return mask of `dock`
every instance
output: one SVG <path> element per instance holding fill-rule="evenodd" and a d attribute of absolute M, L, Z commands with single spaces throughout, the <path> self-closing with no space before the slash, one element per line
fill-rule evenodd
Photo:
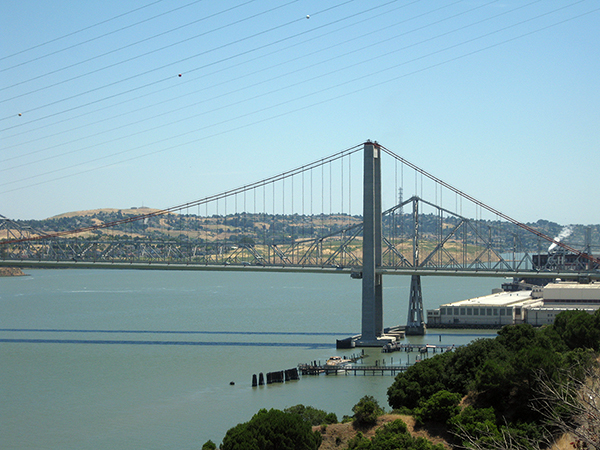
<path fill-rule="evenodd" d="M 343 363 L 333 365 L 316 361 L 298 364 L 297 368 L 267 373 L 265 378 L 263 373 L 253 375 L 252 383 L 253 387 L 299 380 L 299 376 L 339 375 L 368 376 L 394 376 L 409 369 L 414 363 L 418 363 L 430 353 L 454 351 L 459 345 L 407 344 L 402 344 L 398 342 L 393 342 L 382 347 L 381 352 L 386 353 L 401 351 L 408 353 L 414 352 L 418 353 L 413 364 L 410 363 L 410 355 L 408 364 L 394 364 L 393 356 L 387 365 L 385 359 L 377 360 L 372 364 L 361 364 L 360 360 L 368 356 L 363 351 L 359 354 L 352 354 L 349 358 L 343 357 Z"/>
<path fill-rule="evenodd" d="M 461 346 L 453 345 L 443 345 L 421 344 L 404 344 L 397 342 L 392 342 L 394 343 L 389 343 L 382 347 L 382 353 L 390 353 L 398 351 L 410 352 L 417 351 L 421 353 L 426 353 L 430 352 L 435 353 L 439 352 L 442 353 L 447 351 L 451 351 Z"/>
<path fill-rule="evenodd" d="M 318 375 L 322 374 L 329 375 L 346 375 L 379 376 L 387 375 L 392 376 L 407 370 L 411 366 L 407 365 L 373 365 L 349 364 L 337 367 L 333 367 L 324 365 L 300 364 L 298 369 L 302 376 Z"/>
<path fill-rule="evenodd" d="M 314 361 L 307 364 L 298 364 L 298 372 L 303 376 L 311 376 L 323 374 L 328 375 L 360 375 L 364 376 L 373 375 L 391 375 L 393 376 L 408 369 L 413 364 L 393 364 L 393 358 L 391 358 L 391 364 L 386 364 L 385 359 L 381 361 L 375 361 L 375 364 L 368 365 L 357 363 L 360 359 L 364 357 L 364 353 L 358 357 L 353 356 L 348 363 L 333 366 Z M 441 353 L 454 350 L 461 346 L 453 345 L 411 344 L 403 344 L 395 342 L 384 345 L 381 349 L 382 353 L 390 353 L 398 351 L 403 351 L 408 353 L 415 352 L 419 353 L 414 362 L 418 363 L 422 357 L 426 357 L 430 353 Z"/>

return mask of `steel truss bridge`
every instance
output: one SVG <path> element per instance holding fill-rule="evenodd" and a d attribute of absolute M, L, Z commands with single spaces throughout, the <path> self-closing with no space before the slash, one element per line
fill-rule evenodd
<path fill-rule="evenodd" d="M 587 228 L 582 248 L 575 248 L 515 220 L 451 186 L 375 142 L 368 141 L 314 162 L 261 181 L 163 210 L 139 210 L 140 214 L 107 216 L 75 229 L 56 231 L 38 230 L 0 215 L 0 266 L 25 267 L 74 267 L 194 270 L 225 270 L 345 273 L 362 281 L 362 345 L 381 345 L 383 334 L 382 277 L 388 274 L 412 275 L 406 333 L 421 334 L 425 332 L 421 291 L 421 275 L 486 276 L 536 278 L 600 279 L 600 260 L 591 255 L 596 237 Z"/>

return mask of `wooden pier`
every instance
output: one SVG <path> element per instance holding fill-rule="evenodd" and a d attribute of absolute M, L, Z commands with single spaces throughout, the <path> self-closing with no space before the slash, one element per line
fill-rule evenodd
<path fill-rule="evenodd" d="M 413 364 L 393 364 L 393 357 L 391 360 L 391 364 L 387 365 L 385 359 L 381 361 L 375 361 L 374 365 L 357 364 L 358 361 L 365 356 L 364 353 L 359 356 L 352 356 L 349 362 L 333 366 L 325 364 L 315 361 L 308 364 L 298 364 L 298 371 L 302 376 L 321 375 L 319 374 L 332 375 L 361 375 L 365 376 L 370 375 L 395 375 L 408 369 Z M 461 346 L 453 345 L 411 344 L 403 344 L 396 342 L 383 346 L 381 350 L 384 353 L 403 351 L 408 353 L 415 352 L 419 353 L 414 360 L 416 364 L 429 353 L 434 353 L 452 351 Z"/>
<path fill-rule="evenodd" d="M 389 353 L 399 351 L 410 352 L 417 351 L 421 353 L 426 353 L 430 352 L 435 353 L 439 352 L 442 353 L 447 351 L 451 351 L 459 347 L 455 345 L 443 345 L 421 344 L 403 344 L 396 342 L 390 343 L 382 347 L 382 353 Z"/>
<path fill-rule="evenodd" d="M 394 376 L 409 369 L 414 363 L 418 362 L 429 353 L 445 352 L 453 350 L 461 346 L 453 345 L 407 344 L 395 342 L 386 345 L 380 350 L 384 353 L 403 351 L 409 353 L 414 352 L 418 353 L 412 365 L 409 358 L 409 364 L 394 364 L 392 357 L 389 365 L 385 360 L 376 360 L 374 364 L 360 364 L 360 360 L 366 357 L 364 350 L 358 355 L 353 354 L 349 358 L 343 357 L 343 362 L 335 365 L 313 361 L 307 364 L 299 364 L 297 368 L 267 373 L 266 384 L 279 383 L 298 380 L 300 375 L 305 376 L 331 375 L 376 376 Z M 258 377 L 253 374 L 252 387 L 265 385 L 264 373 L 260 373 Z"/>
<path fill-rule="evenodd" d="M 342 366 L 336 367 L 325 365 L 301 364 L 298 369 L 302 376 L 318 375 L 322 374 L 329 375 L 344 375 L 381 376 L 385 375 L 392 376 L 404 371 L 408 369 L 409 365 L 373 365 L 347 364 Z"/>

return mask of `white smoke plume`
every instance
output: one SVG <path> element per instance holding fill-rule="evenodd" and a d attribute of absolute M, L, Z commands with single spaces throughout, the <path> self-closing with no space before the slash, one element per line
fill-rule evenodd
<path fill-rule="evenodd" d="M 572 226 L 568 225 L 568 226 L 563 227 L 558 236 L 554 238 L 554 240 L 560 242 L 568 237 L 572 234 L 573 230 Z M 557 244 L 556 243 L 552 243 L 548 249 L 549 254 L 550 253 L 556 251 Z"/>

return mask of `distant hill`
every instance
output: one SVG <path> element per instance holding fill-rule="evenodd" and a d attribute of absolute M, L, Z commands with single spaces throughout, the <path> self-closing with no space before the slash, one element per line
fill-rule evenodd
<path fill-rule="evenodd" d="M 66 218 L 85 217 L 96 217 L 102 215 L 117 214 L 121 214 L 125 216 L 140 215 L 152 213 L 160 210 L 157 209 L 144 207 L 133 207 L 128 209 L 104 208 L 80 211 L 69 212 L 53 216 L 44 220 L 54 220 Z"/>
<path fill-rule="evenodd" d="M 102 228 L 77 235 L 79 238 L 102 237 L 170 239 L 195 239 L 205 241 L 254 242 L 258 243 L 264 240 L 284 241 L 293 236 L 298 237 L 322 236 L 348 226 L 360 223 L 362 219 L 360 215 L 351 216 L 342 214 L 292 215 L 253 213 L 241 213 L 206 217 L 189 214 L 170 213 L 150 217 L 108 228 Z M 137 216 L 147 215 L 161 210 L 146 207 L 124 209 L 104 208 L 64 213 L 44 220 L 19 220 L 13 221 L 17 226 L 26 228 L 34 234 L 49 234 L 105 224 Z M 591 252 L 596 255 L 600 253 L 600 225 L 572 225 L 566 226 L 545 220 L 525 224 L 552 238 L 563 235 L 562 241 L 573 248 L 584 250 L 587 236 L 591 238 Z M 512 251 L 515 226 L 504 222 L 479 221 L 482 226 L 495 228 L 495 243 L 506 252 Z M 420 216 L 419 231 L 422 239 L 435 241 L 439 231 L 438 217 L 432 214 Z M 404 232 L 405 239 L 409 239 L 412 226 L 411 213 L 384 218 L 384 227 L 387 231 L 393 227 Z M 527 248 L 543 253 L 548 250 L 549 243 L 530 233 L 522 232 L 519 238 Z M 447 217 L 444 226 L 451 228 L 458 224 L 459 218 Z M 6 238 L 7 233 L 0 229 L 0 239 Z"/>

